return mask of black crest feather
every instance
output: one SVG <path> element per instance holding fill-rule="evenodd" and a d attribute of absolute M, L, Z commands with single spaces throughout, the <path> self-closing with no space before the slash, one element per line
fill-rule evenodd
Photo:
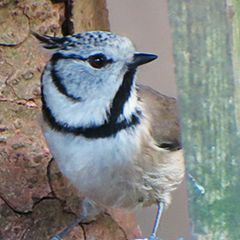
<path fill-rule="evenodd" d="M 68 40 L 64 37 L 54 37 L 46 35 L 41 35 L 31 30 L 30 29 L 30 33 L 34 36 L 42 43 L 44 48 L 49 49 L 54 49 L 59 48 Z"/>

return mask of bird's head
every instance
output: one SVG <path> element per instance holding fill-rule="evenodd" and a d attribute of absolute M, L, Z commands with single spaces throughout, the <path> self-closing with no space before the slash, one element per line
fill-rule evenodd
<path fill-rule="evenodd" d="M 128 38 L 119 36 L 109 32 L 95 31 L 93 32 L 88 32 L 60 38 L 57 37 L 43 36 L 33 33 L 43 44 L 44 47 L 48 49 L 55 49 L 49 64 L 51 65 L 51 73 L 54 83 L 58 88 L 59 91 L 73 99 L 87 100 L 89 97 L 94 98 L 106 94 L 109 96 L 113 97 L 122 83 L 125 75 L 129 70 L 134 75 L 136 68 L 141 65 L 151 61 L 157 58 L 157 56 L 152 54 L 145 54 L 137 53 L 132 43 Z M 133 75 L 131 80 L 128 84 L 132 84 L 133 80 Z"/>

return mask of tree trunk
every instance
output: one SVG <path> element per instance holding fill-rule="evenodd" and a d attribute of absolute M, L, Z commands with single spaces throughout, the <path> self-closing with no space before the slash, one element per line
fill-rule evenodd
<path fill-rule="evenodd" d="M 192 223 L 192 231 L 193 239 L 230 239 L 235 240 L 240 239 L 240 167 L 239 160 L 240 156 L 239 125 L 239 75 L 239 27 L 240 7 L 238 1 L 231 1 L 232 5 L 226 0 L 204 0 L 198 1 L 178 0 L 180 1 L 169 0 L 169 8 L 173 42 L 175 65 L 178 89 L 179 109 L 180 107 L 183 146 L 185 154 L 188 176 L 190 215 Z"/>
<path fill-rule="evenodd" d="M 52 159 L 44 140 L 38 122 L 38 116 L 41 111 L 40 86 L 40 76 L 46 63 L 51 56 L 46 54 L 41 48 L 39 42 L 28 33 L 30 29 L 38 33 L 59 36 L 64 35 L 91 30 L 109 30 L 108 15 L 105 0 L 78 0 L 74 2 L 70 0 L 22 0 L 18 1 L 6 0 L 0 2 L 0 139 L 0 239 L 33 239 L 38 240 L 49 239 L 65 228 L 81 214 L 81 195 L 59 171 L 56 164 Z M 79 225 L 64 239 L 89 239 L 93 236 L 97 239 L 124 239 L 137 237 L 138 233 L 134 216 L 126 214 L 118 214 L 118 220 L 124 222 L 120 225 L 107 214 L 102 214 L 97 220 L 87 225 Z"/>

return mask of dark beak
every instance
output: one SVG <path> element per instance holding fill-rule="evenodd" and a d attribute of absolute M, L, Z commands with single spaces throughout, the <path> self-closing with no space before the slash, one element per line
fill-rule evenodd
<path fill-rule="evenodd" d="M 148 63 L 156 59 L 158 56 L 153 54 L 143 53 L 135 53 L 134 56 L 133 61 L 130 65 L 134 66 L 132 67 L 137 67 L 144 64 Z"/>

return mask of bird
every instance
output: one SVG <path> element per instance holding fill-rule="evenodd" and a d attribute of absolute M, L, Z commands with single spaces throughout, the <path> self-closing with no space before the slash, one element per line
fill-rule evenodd
<path fill-rule="evenodd" d="M 138 67 L 156 59 L 158 55 L 137 52 L 133 44 L 129 39 L 110 32 L 102 31 L 95 31 L 80 33 L 62 37 L 45 36 L 32 31 L 31 33 L 41 42 L 44 48 L 52 50 L 52 55 L 43 72 L 41 78 L 42 120 L 41 127 L 49 149 L 60 170 L 85 197 L 82 206 L 82 215 L 78 217 L 75 223 L 56 236 L 52 240 L 62 239 L 75 226 L 86 218 L 93 218 L 106 208 L 120 208 L 134 211 L 139 208 L 158 204 L 158 211 L 153 230 L 150 236 L 144 239 L 159 240 L 156 234 L 161 216 L 162 210 L 167 208 L 171 202 L 171 193 L 181 182 L 185 174 L 184 161 L 184 154 L 181 146 L 178 105 L 176 99 L 162 94 L 148 86 L 137 83 L 136 74 Z"/>

